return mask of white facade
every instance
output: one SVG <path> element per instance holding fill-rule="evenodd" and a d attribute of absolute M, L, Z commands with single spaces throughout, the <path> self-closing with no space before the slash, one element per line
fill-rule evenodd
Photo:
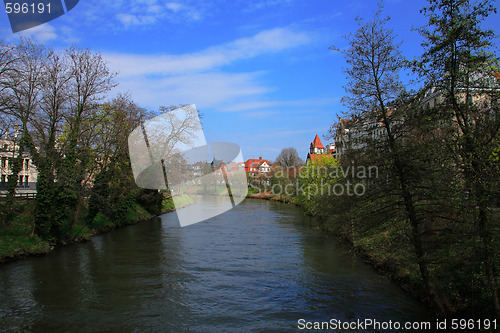
<path fill-rule="evenodd" d="M 264 161 L 259 167 L 259 172 L 262 173 L 266 173 L 271 171 L 271 168 L 269 164 L 268 163 Z"/>
<path fill-rule="evenodd" d="M 6 191 L 8 188 L 8 180 L 12 175 L 12 166 L 14 157 L 17 157 L 19 146 L 15 141 L 7 139 L 0 139 L 0 191 Z M 17 191 L 20 192 L 32 191 L 36 190 L 37 177 L 38 173 L 29 154 L 25 152 L 23 153 L 22 168 L 18 175 L 17 184 Z"/>

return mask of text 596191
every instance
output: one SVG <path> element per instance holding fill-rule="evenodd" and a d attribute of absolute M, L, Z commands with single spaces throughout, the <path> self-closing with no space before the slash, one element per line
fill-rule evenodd
<path fill-rule="evenodd" d="M 40 2 L 41 3 L 12 3 L 8 2 L 5 3 L 6 13 L 8 14 L 12 13 L 19 14 L 37 14 L 50 13 L 51 7 L 50 3 L 45 4 Z"/>

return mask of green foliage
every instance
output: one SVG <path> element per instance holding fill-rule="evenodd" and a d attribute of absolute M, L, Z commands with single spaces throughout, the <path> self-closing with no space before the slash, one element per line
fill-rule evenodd
<path fill-rule="evenodd" d="M 485 292 L 491 299 L 489 308 L 500 318 L 498 249 L 493 246 L 496 242 L 494 216 L 490 208 L 498 197 L 498 180 L 500 176 L 498 165 L 494 160 L 498 145 L 500 122 L 498 116 L 498 106 L 494 102 L 500 96 L 500 92 L 493 70 L 499 61 L 498 55 L 493 51 L 495 34 L 492 30 L 483 28 L 480 23 L 492 13 L 497 13 L 493 1 L 485 0 L 473 3 L 463 0 L 434 0 L 422 11 L 429 17 L 429 24 L 420 30 L 425 39 L 424 50 L 419 63 L 422 76 L 442 94 L 443 101 L 438 108 L 447 116 L 444 120 L 451 124 L 449 137 L 445 140 L 456 156 L 457 182 L 461 187 L 458 193 L 454 193 L 454 197 L 464 197 L 463 193 L 468 193 L 457 208 L 464 212 L 462 220 L 469 228 L 465 230 L 470 238 L 479 240 L 473 244 L 471 260 L 479 260 L 482 265 L 470 265 L 471 272 L 470 276 L 481 277 Z"/>
<path fill-rule="evenodd" d="M 3 258 L 15 257 L 24 255 L 29 254 L 40 254 L 48 252 L 50 249 L 49 243 L 43 240 L 35 234 L 30 236 L 24 235 L 0 234 L 0 263 Z"/>
<path fill-rule="evenodd" d="M 105 214 L 111 214 L 111 208 L 109 202 L 108 204 L 109 188 L 109 183 L 111 179 L 111 173 L 105 170 L 103 170 L 97 174 L 91 193 L 88 204 L 87 226 L 92 224 L 97 215 L 101 212 Z"/>
<path fill-rule="evenodd" d="M 100 213 L 98 213 L 94 218 L 91 225 L 92 228 L 98 231 L 105 231 L 109 230 L 113 228 L 113 222 L 106 216 Z"/>
<path fill-rule="evenodd" d="M 144 208 L 136 203 L 132 203 L 124 212 L 123 218 L 120 218 L 122 219 L 116 221 L 117 226 L 122 226 L 128 224 L 134 223 L 147 218 L 151 217 L 151 214 Z"/>
<path fill-rule="evenodd" d="M 299 201 L 307 212 L 313 215 L 321 214 L 326 198 L 331 196 L 336 185 L 342 187 L 344 186 L 338 182 L 342 179 L 342 173 L 339 168 L 340 166 L 339 161 L 330 156 L 326 155 L 316 161 L 309 161 L 309 163 L 301 169 L 299 176 L 299 186 L 298 197 Z"/>
<path fill-rule="evenodd" d="M 152 214 L 157 215 L 161 214 L 163 202 L 163 194 L 157 190 L 153 190 L 143 189 L 142 192 L 137 199 L 136 202 L 143 207 Z"/>
<path fill-rule="evenodd" d="M 92 235 L 92 231 L 85 225 L 83 225 L 77 224 L 72 227 L 70 233 L 71 238 L 76 239 L 89 239 Z"/>
<path fill-rule="evenodd" d="M 249 187 L 248 190 L 248 195 L 255 194 L 255 193 L 259 193 L 260 192 L 256 189 L 252 187 Z"/>
<path fill-rule="evenodd" d="M 6 203 L 0 203 L 0 212 L 5 212 L 5 209 L 9 212 L 9 216 L 1 214 L 7 219 L 1 220 L 4 222 L 0 227 L 0 263 L 5 258 L 22 256 L 28 254 L 38 254 L 48 252 L 50 249 L 49 243 L 41 239 L 40 237 L 33 233 L 34 229 L 34 212 L 35 206 L 33 202 L 27 203 L 14 203 L 8 210 L 6 208 Z"/>

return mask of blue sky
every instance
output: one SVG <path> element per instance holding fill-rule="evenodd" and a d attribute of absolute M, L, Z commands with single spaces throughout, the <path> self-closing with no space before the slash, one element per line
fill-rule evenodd
<path fill-rule="evenodd" d="M 346 80 L 341 68 L 345 65 L 342 55 L 329 50 L 329 46 L 345 47 L 346 43 L 342 36 L 356 30 L 355 16 L 371 18 L 377 7 L 377 1 L 297 0 L 178 0 L 167 1 L 155 0 L 116 0 L 110 1 L 80 0 L 79 4 L 68 13 L 46 24 L 15 34 L 11 33 L 6 13 L 0 14 L 0 34 L 5 41 L 14 42 L 21 36 L 28 36 L 60 50 L 73 45 L 101 52 L 113 70 L 119 73 L 117 80 L 119 84 L 113 93 L 128 92 L 136 103 L 148 109 L 157 109 L 160 105 L 195 104 L 204 115 L 203 124 L 207 141 L 228 141 L 240 144 L 245 159 L 262 156 L 273 161 L 282 148 L 295 147 L 302 158 L 306 157 L 309 145 L 317 133 L 325 144 L 329 142 L 322 137 L 329 127 L 346 108 L 340 102 Z M 420 35 L 415 31 L 411 31 L 412 26 L 419 27 L 425 24 L 425 17 L 418 11 L 425 5 L 425 1 L 385 0 L 384 14 L 392 17 L 388 24 L 397 34 L 405 56 L 412 58 L 420 53 Z M 496 32 L 500 31 L 498 15 L 487 19 L 485 25 Z"/>

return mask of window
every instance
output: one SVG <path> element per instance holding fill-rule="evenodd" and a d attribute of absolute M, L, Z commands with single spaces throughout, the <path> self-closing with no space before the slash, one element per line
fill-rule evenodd
<path fill-rule="evenodd" d="M 1 181 L 2 183 L 6 183 L 6 175 L 2 175 L 1 177 Z"/>
<path fill-rule="evenodd" d="M 22 185 L 23 183 L 23 177 L 21 174 L 19 177 L 19 185 Z"/>
<path fill-rule="evenodd" d="M 28 181 L 29 177 L 27 174 L 25 177 L 25 184 L 28 185 Z"/>
<path fill-rule="evenodd" d="M 29 159 L 25 159 L 25 165 L 24 163 L 25 169 L 25 170 L 29 170 L 29 164 L 30 160 Z"/>
<path fill-rule="evenodd" d="M 6 168 L 7 164 L 7 159 L 6 157 L 2 157 L 1 162 L 1 166 L 2 168 Z"/>

